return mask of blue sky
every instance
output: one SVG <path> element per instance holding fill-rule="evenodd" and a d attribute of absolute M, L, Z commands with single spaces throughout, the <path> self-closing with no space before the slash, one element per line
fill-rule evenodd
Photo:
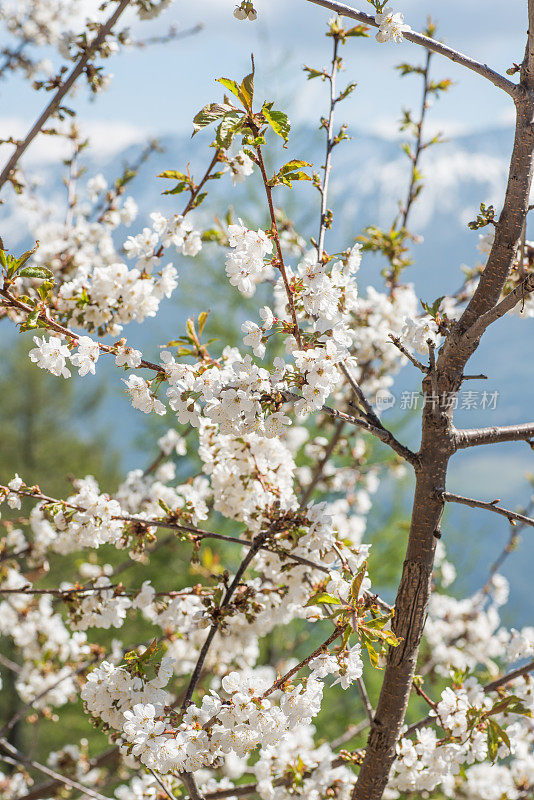
<path fill-rule="evenodd" d="M 201 21 L 205 29 L 193 38 L 140 50 L 129 50 L 108 61 L 108 69 L 115 76 L 109 89 L 93 102 L 83 87 L 72 101 L 78 112 L 80 121 L 94 137 L 94 145 L 113 149 L 151 134 L 189 131 L 192 117 L 201 106 L 219 95 L 214 79 L 222 75 L 240 77 L 248 70 L 251 51 L 255 54 L 258 76 L 258 90 L 268 99 L 275 99 L 289 111 L 294 121 L 315 121 L 324 107 L 325 85 L 318 81 L 306 82 L 301 65 L 327 66 L 331 42 L 323 36 L 329 12 L 304 0 L 256 0 L 259 18 L 254 24 L 233 19 L 233 0 L 178 0 L 156 20 L 140 24 L 132 17 L 126 19 L 136 36 L 152 36 L 175 24 L 186 29 Z M 526 1 L 510 0 L 504 5 L 494 0 L 404 0 L 395 6 L 414 29 L 423 29 L 428 13 L 439 22 L 439 38 L 502 71 L 522 57 L 526 27 Z M 401 107 L 419 104 L 419 85 L 415 79 L 400 79 L 392 68 L 401 61 L 422 59 L 422 50 L 408 43 L 379 45 L 373 38 L 350 40 L 344 49 L 347 81 L 358 81 L 358 89 L 344 105 L 339 117 L 356 129 L 375 130 L 393 136 Z M 452 92 L 438 104 L 432 115 L 433 124 L 449 133 L 511 123 L 513 113 L 511 99 L 483 79 L 437 56 L 434 60 L 434 76 L 452 78 L 456 84 Z M 33 91 L 21 80 L 13 80 L 1 86 L 0 135 L 20 135 L 49 97 Z M 42 157 L 50 140 L 34 145 L 33 157 Z M 82 8 L 93 5 L 91 0 L 81 0 Z M 363 11 L 372 10 L 368 3 L 359 4 Z"/>

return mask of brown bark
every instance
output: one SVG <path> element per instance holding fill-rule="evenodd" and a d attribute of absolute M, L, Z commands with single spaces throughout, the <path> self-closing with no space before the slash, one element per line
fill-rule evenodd
<path fill-rule="evenodd" d="M 420 452 L 421 463 L 416 469 L 416 483 L 409 540 L 396 601 L 393 627 L 395 634 L 403 640 L 400 645 L 390 651 L 379 700 L 367 744 L 366 754 L 353 795 L 353 800 L 369 800 L 381 798 L 388 780 L 390 768 L 395 756 L 395 748 L 408 703 L 428 603 L 435 548 L 444 502 L 436 496 L 435 486 L 444 486 L 448 461 L 455 449 L 450 413 L 436 414 L 428 404 L 424 413 L 422 448 Z M 431 393 L 430 377 L 422 382 L 426 392 Z"/>
<path fill-rule="evenodd" d="M 396 755 L 396 745 L 409 700 L 428 603 L 436 537 L 442 515 L 443 501 L 435 490 L 445 487 L 449 459 L 458 447 L 457 435 L 452 422 L 452 410 L 444 408 L 435 411 L 427 406 L 423 415 L 421 448 L 416 473 L 416 485 L 407 551 L 395 605 L 394 631 L 403 641 L 399 647 L 390 649 L 376 714 L 372 724 L 365 756 L 351 800 L 380 800 L 386 787 L 391 767 Z M 450 334 L 440 352 L 435 372 L 423 379 L 423 389 L 428 395 L 437 384 L 440 393 L 457 393 L 462 382 L 465 365 L 477 347 L 483 331 L 476 327 L 477 321 L 497 305 L 507 278 L 513 265 L 528 207 L 534 160 L 534 83 L 533 60 L 528 43 L 519 85 L 514 97 L 517 112 L 515 137 L 504 204 L 496 227 L 494 244 L 475 293 L 463 315 Z M 534 17 L 534 0 L 529 0 L 532 28 Z"/>

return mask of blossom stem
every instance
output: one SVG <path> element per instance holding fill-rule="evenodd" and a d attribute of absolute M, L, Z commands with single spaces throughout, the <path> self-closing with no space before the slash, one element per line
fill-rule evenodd
<path fill-rule="evenodd" d="M 325 651 L 325 649 L 344 633 L 348 626 L 347 623 L 339 627 L 336 627 L 333 633 L 317 648 L 310 654 L 277 680 L 261 695 L 262 700 L 279 689 L 294 675 L 298 672 L 312 660 Z"/>
<path fill-rule="evenodd" d="M 425 65 L 422 75 L 423 79 L 423 91 L 421 109 L 419 120 L 417 124 L 417 133 L 414 153 L 411 157 L 412 166 L 406 203 L 401 210 L 401 228 L 406 229 L 408 219 L 413 203 L 416 198 L 415 188 L 418 181 L 418 165 L 421 154 L 424 148 L 422 138 L 423 128 L 428 107 L 429 79 L 430 64 L 433 52 L 427 49 Z M 393 227 L 397 227 L 397 218 Z"/>
<path fill-rule="evenodd" d="M 262 152 L 260 144 L 255 147 L 255 148 L 262 177 L 266 193 L 271 221 L 272 231 L 278 258 L 277 265 L 282 277 L 293 322 L 294 335 L 300 350 L 304 349 L 301 337 L 293 295 L 288 279 L 279 234 L 275 211 L 272 196 L 272 188 L 270 187 Z"/>
<path fill-rule="evenodd" d="M 326 128 L 326 150 L 324 168 L 324 174 L 321 189 L 320 230 L 318 240 L 317 251 L 318 261 L 321 262 L 323 256 L 325 239 L 327 227 L 327 206 L 329 182 L 332 165 L 332 152 L 334 148 L 334 114 L 336 103 L 336 80 L 338 69 L 338 60 L 339 36 L 334 33 L 333 40 L 333 46 L 332 67 L 331 72 L 328 76 L 330 88 L 330 104 L 328 120 Z"/>

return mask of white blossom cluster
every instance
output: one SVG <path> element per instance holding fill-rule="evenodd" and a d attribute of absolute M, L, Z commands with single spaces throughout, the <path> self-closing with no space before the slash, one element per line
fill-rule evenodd
<path fill-rule="evenodd" d="M 119 544 L 124 526 L 122 522 L 114 517 L 122 515 L 121 505 L 108 495 L 100 492 L 95 479 L 90 476 L 83 479 L 76 480 L 74 484 L 76 492 L 68 497 L 65 504 L 51 508 L 52 520 L 47 519 L 51 515 L 45 513 L 46 503 L 38 504 L 32 513 L 31 522 L 34 531 L 39 540 L 40 549 L 51 547 L 55 552 L 62 553 L 73 552 L 84 547 L 97 548 L 105 543 Z"/>
<path fill-rule="evenodd" d="M 479 716 L 490 713 L 496 699 L 485 694 L 482 686 L 473 678 L 467 678 L 461 688 L 454 690 L 449 687 L 444 690 L 434 712 L 447 736 L 440 739 L 432 728 L 423 728 L 416 732 L 415 740 L 401 738 L 397 746 L 397 754 L 390 786 L 402 792 L 434 791 L 438 786 L 448 797 L 483 797 L 502 798 L 504 789 L 505 797 L 520 798 L 521 786 L 530 786 L 534 777 L 534 766 L 531 755 L 534 738 L 534 726 L 530 717 L 501 713 L 492 716 L 504 731 L 507 738 L 498 744 L 497 757 L 504 760 L 513 755 L 510 770 L 500 765 L 487 763 L 488 751 L 488 739 L 484 723 L 473 728 L 469 715 Z M 533 706 L 532 681 L 521 678 L 513 687 L 515 696 L 522 702 L 527 712 L 531 714 Z M 487 782 L 491 775 L 502 775 L 500 786 L 488 788 Z M 465 785 L 460 777 L 463 770 L 468 771 Z"/>
<path fill-rule="evenodd" d="M 3 23 L 11 34 L 26 43 L 31 43 L 38 46 L 49 45 L 57 47 L 63 40 L 65 31 L 70 28 L 79 11 L 77 0 L 3 0 L 0 6 L 0 17 Z"/>
<path fill-rule="evenodd" d="M 383 43 L 391 41 L 397 43 L 402 41 L 405 33 L 411 30 L 410 26 L 404 23 L 404 15 L 399 12 L 394 12 L 390 6 L 385 6 L 381 12 L 375 15 L 375 21 L 379 26 L 379 30 L 375 37 L 378 42 Z"/>
<path fill-rule="evenodd" d="M 171 296 L 178 284 L 177 271 L 171 262 L 159 267 L 160 260 L 170 247 L 184 256 L 196 256 L 202 248 L 201 235 L 188 220 L 178 215 L 168 218 L 157 212 L 151 213 L 152 227 L 145 227 L 141 233 L 128 237 L 124 243 L 124 250 L 129 259 L 136 259 L 135 268 L 128 268 L 115 245 L 112 234 L 121 225 L 131 225 L 139 210 L 132 197 L 115 194 L 102 174 L 97 174 L 87 182 L 88 203 L 77 202 L 71 223 L 56 222 L 51 211 L 51 219 L 39 225 L 34 232 L 40 244 L 34 259 L 36 263 L 51 270 L 58 284 L 55 308 L 64 322 L 83 328 L 89 332 L 109 333 L 115 336 L 131 321 L 141 322 L 148 317 L 154 317 L 163 298 Z M 17 279 L 16 286 L 32 292 L 27 280 Z"/>
<path fill-rule="evenodd" d="M 227 254 L 226 261 L 226 273 L 231 285 L 235 286 L 246 297 L 252 296 L 255 292 L 256 285 L 272 277 L 274 273 L 271 265 L 265 263 L 264 258 L 273 251 L 273 244 L 263 230 L 254 231 L 245 227 L 240 220 L 238 224 L 230 225 L 228 229 L 228 240 L 232 251 Z"/>
<path fill-rule="evenodd" d="M 76 679 L 69 664 L 87 660 L 90 653 L 90 647 L 84 633 L 71 633 L 65 624 L 60 613 L 54 610 L 51 596 L 40 596 L 35 602 L 33 596 L 22 593 L 6 595 L 0 602 L 0 633 L 5 637 L 11 637 L 20 654 L 22 666 L 16 677 L 15 689 L 23 702 L 34 701 L 35 708 L 43 708 L 47 705 L 62 706 L 76 696 L 78 688 Z M 12 590 L 32 587 L 31 582 L 16 569 L 8 567 L 0 579 L 0 588 Z"/>
<path fill-rule="evenodd" d="M 164 658 L 161 662 L 157 675 L 152 680 L 144 680 L 140 677 L 132 674 L 126 669 L 105 661 L 91 671 L 81 692 L 81 696 L 89 713 L 99 718 L 113 728 L 121 730 L 132 707 L 138 704 L 153 703 L 152 708 L 160 710 L 169 702 L 169 694 L 164 690 L 172 673 L 172 659 Z"/>
<path fill-rule="evenodd" d="M 13 645 L 16 695 L 36 714 L 54 718 L 56 710 L 80 696 L 87 712 L 118 749 L 116 800 L 159 800 L 163 792 L 181 797 L 184 773 L 192 773 L 202 795 L 222 789 L 227 797 L 242 779 L 255 782 L 254 792 L 265 800 L 351 798 L 359 756 L 347 754 L 320 740 L 319 714 L 329 709 L 322 696 L 333 687 L 350 703 L 371 669 L 385 667 L 388 644 L 396 647 L 394 611 L 375 594 L 375 548 L 366 540 L 368 515 L 385 468 L 355 425 L 356 406 L 345 375 L 368 397 L 389 386 L 405 359 L 400 349 L 428 356 L 477 284 L 472 273 L 460 292 L 422 314 L 411 283 L 358 292 L 356 278 L 363 252 L 358 244 L 332 258 L 322 247 L 310 249 L 280 210 L 271 210 L 271 229 L 251 229 L 240 219 L 202 235 L 187 214 L 150 213 L 150 224 L 118 245 L 120 229 L 138 216 L 135 201 L 97 173 L 85 184 L 87 202 L 73 201 L 64 222 L 50 216 L 39 228 L 34 264 L 52 271 L 49 290 L 28 273 L 13 279 L 5 267 L 6 286 L 26 300 L 40 302 L 48 333 L 35 339 L 29 360 L 57 377 L 94 375 L 99 357 L 110 354 L 120 369 L 149 371 L 123 379 L 132 406 L 145 414 L 174 414 L 178 425 L 157 438 L 158 454 L 149 466 L 129 470 L 114 493 L 104 492 L 93 477 L 76 478 L 66 500 L 48 497 L 16 475 L 0 491 L 10 511 L 28 513 L 28 519 L 2 521 L 0 552 L 0 631 Z M 431 707 L 428 719 L 402 731 L 385 797 L 442 795 L 453 800 L 526 800 L 534 785 L 534 683 L 527 669 L 495 687 L 492 681 L 534 656 L 534 628 L 507 629 L 500 619 L 510 588 L 502 576 L 492 573 L 483 589 L 462 600 L 444 592 L 456 576 L 442 543 L 437 543 L 433 587 L 414 687 Z M 242 347 L 200 342 L 207 314 L 187 322 L 188 337 L 165 345 L 159 357 L 149 362 L 124 339 L 107 345 L 95 337 L 118 336 L 127 323 L 153 318 L 178 285 L 178 269 L 166 258 L 196 257 L 211 238 L 226 248 L 224 270 L 230 285 L 245 297 L 262 296 L 256 312 L 239 319 Z M 10 10 L 14 33 L 37 44 L 61 45 L 63 54 L 75 55 L 71 35 L 60 36 L 53 0 L 42 0 L 32 10 Z M 99 791 L 107 773 L 93 767 L 83 740 L 50 753 L 48 765 Z M 237 185 L 253 174 L 256 160 L 245 135 L 241 151 L 219 152 L 215 160 Z M 400 42 L 409 30 L 402 15 L 385 6 L 376 16 L 378 42 Z M 263 655 L 283 625 L 310 635 L 290 650 L 282 648 L 267 666 Z M 20 772 L 0 775 L 0 793 L 9 800 L 25 796 L 31 780 Z M 172 561 L 154 569 L 169 542 L 188 577 L 177 586 Z M 155 18 L 170 1 L 135 0 L 141 18 Z M 49 585 L 61 556 L 68 556 L 68 569 L 54 589 Z M 245 0 L 233 12 L 238 19 L 256 19 L 253 4 Z M 342 422 L 333 441 L 324 421 L 327 412 Z M 142 616 L 144 644 L 126 645 Z M 26 319 L 16 302 L 7 311 L 18 324 Z M 110 55 L 119 46 L 112 36 L 100 55 Z M 130 578 L 150 563 L 151 579 Z M 487 234 L 478 245 L 484 254 L 492 245 Z M 380 424 L 367 407 L 366 418 Z M 403 466 L 390 471 L 402 478 Z"/>

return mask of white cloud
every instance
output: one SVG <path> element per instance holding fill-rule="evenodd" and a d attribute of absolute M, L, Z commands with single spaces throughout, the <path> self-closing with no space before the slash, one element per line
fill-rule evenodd
<path fill-rule="evenodd" d="M 80 128 L 83 136 L 90 139 L 91 148 L 93 153 L 98 154 L 99 159 L 106 159 L 118 153 L 129 145 L 145 141 L 154 131 L 126 122 L 94 119 L 80 124 Z M 56 163 L 70 154 L 69 142 L 62 137 L 40 135 L 32 142 L 24 156 L 23 164 L 30 165 Z M 17 117 L 0 117 L 0 128 L 3 137 L 24 138 L 33 121 Z M 7 160 L 12 151 L 12 146 L 6 145 L 0 145 L 0 161 Z"/>

